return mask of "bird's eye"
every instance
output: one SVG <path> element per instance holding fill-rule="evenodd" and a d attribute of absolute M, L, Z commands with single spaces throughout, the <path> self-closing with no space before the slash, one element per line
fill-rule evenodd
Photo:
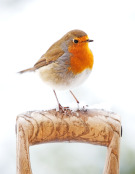
<path fill-rule="evenodd" d="M 78 43 L 78 40 L 74 39 L 73 41 L 74 43 Z"/>

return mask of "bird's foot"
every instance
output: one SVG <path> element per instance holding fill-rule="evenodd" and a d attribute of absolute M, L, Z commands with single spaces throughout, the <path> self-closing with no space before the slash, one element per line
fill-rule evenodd
<path fill-rule="evenodd" d="M 78 103 L 78 109 L 76 110 L 81 111 L 81 110 L 85 112 L 88 110 L 88 105 L 84 105 L 80 106 Z"/>
<path fill-rule="evenodd" d="M 82 108 L 85 113 L 88 109 L 88 105 L 84 105 L 86 106 L 82 106 L 84 107 Z"/>
<path fill-rule="evenodd" d="M 69 108 L 70 107 L 64 107 L 59 103 L 58 107 L 58 111 L 63 113 L 67 111 Z"/>

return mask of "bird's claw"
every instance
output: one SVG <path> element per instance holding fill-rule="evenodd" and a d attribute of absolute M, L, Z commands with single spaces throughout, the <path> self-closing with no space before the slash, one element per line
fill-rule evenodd
<path fill-rule="evenodd" d="M 63 113 L 67 111 L 69 108 L 70 107 L 63 107 L 60 103 L 58 107 L 59 111 L 58 109 L 59 112 L 63 112 Z"/>

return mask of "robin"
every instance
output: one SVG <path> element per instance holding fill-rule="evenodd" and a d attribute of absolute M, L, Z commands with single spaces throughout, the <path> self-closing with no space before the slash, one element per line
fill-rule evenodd
<path fill-rule="evenodd" d="M 72 94 L 78 104 L 79 104 L 79 102 L 70 89 L 76 87 L 81 84 L 87 79 L 90 74 L 91 70 L 92 70 L 94 61 L 92 52 L 91 51 L 88 46 L 88 43 L 94 41 L 89 39 L 87 34 L 83 31 L 79 30 L 72 30 L 66 34 L 59 40 L 52 45 L 47 51 L 46 53 L 42 55 L 42 56 L 33 67 L 19 72 L 20 73 L 22 73 L 32 71 L 38 71 L 40 76 L 42 80 L 49 84 L 52 88 L 58 103 L 59 111 L 60 109 L 64 110 L 64 109 L 60 104 L 57 97 L 55 90 L 58 89 L 69 89 L 71 94 Z"/>

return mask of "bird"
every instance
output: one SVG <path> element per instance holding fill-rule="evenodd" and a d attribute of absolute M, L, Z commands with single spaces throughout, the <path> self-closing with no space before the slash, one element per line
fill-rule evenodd
<path fill-rule="evenodd" d="M 42 80 L 46 83 L 52 88 L 58 104 L 59 112 L 60 110 L 64 111 L 64 110 L 69 107 L 62 107 L 62 106 L 59 101 L 55 91 L 58 90 L 69 90 L 72 95 L 75 99 L 78 104 L 80 103 L 71 90 L 72 89 L 79 86 L 80 85 L 88 78 L 93 68 L 94 60 L 93 54 L 91 50 L 88 45 L 89 42 L 93 42 L 84 31 L 77 29 L 74 30 L 72 30 L 65 34 L 62 38 L 57 41 L 51 46 L 49 48 L 34 65 L 33 67 L 20 71 L 19 73 L 31 72 L 38 71 L 38 73 Z"/>

